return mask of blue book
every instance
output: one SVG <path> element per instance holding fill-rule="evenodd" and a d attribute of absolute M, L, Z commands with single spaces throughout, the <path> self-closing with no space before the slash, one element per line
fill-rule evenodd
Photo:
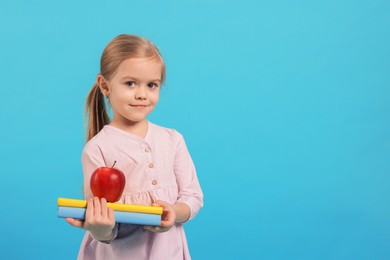
<path fill-rule="evenodd" d="M 118 211 L 114 211 L 115 221 L 119 223 L 134 224 L 142 225 L 159 226 L 161 221 L 161 215 L 155 214 L 142 213 L 130 212 Z M 86 208 L 66 207 L 62 207 L 61 205 L 58 209 L 58 217 L 65 218 L 69 217 L 74 218 L 80 220 L 84 220 L 85 216 Z"/>

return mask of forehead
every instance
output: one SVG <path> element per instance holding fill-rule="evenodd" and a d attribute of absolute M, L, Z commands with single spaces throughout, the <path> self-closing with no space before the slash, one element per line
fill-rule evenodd
<path fill-rule="evenodd" d="M 162 65 L 160 61 L 153 57 L 149 58 L 130 58 L 123 61 L 119 66 L 117 70 L 117 76 L 122 77 L 132 77 L 144 79 L 161 79 Z"/>

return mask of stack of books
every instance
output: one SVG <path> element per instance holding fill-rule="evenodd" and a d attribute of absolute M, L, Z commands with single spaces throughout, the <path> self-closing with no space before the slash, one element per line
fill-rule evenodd
<path fill-rule="evenodd" d="M 119 223 L 133 224 L 144 225 L 156 226 L 160 226 L 161 220 L 161 216 L 163 212 L 163 208 L 156 206 L 148 206 L 134 205 L 114 203 L 107 203 L 107 206 L 113 209 L 114 213 L 115 221 Z M 80 220 L 84 220 L 86 211 L 87 201 L 85 200 L 80 200 L 65 198 L 58 198 L 58 217 L 65 218 L 74 218 Z"/>

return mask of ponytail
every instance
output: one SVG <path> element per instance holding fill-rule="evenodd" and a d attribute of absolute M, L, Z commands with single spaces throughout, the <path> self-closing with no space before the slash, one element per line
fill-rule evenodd
<path fill-rule="evenodd" d="M 101 92 L 98 85 L 95 83 L 92 88 L 89 94 L 88 94 L 85 106 L 85 119 L 87 123 L 87 133 L 86 142 L 93 138 L 104 126 L 110 123 L 110 120 L 106 108 L 103 94 Z"/>

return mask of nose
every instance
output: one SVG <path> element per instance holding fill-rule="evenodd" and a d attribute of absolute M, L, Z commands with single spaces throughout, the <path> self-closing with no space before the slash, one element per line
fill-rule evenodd
<path fill-rule="evenodd" d="M 140 86 L 138 87 L 137 88 L 135 94 L 135 98 L 138 100 L 145 100 L 147 97 L 147 92 L 145 86 Z"/>

